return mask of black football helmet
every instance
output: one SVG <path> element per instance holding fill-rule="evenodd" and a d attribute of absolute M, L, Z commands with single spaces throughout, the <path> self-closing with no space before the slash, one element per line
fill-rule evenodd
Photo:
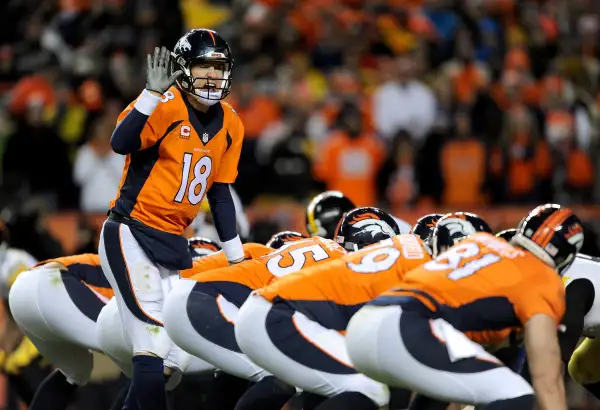
<path fill-rule="evenodd" d="M 442 216 L 438 221 L 432 233 L 430 242 L 432 250 L 432 254 L 434 258 L 447 249 L 455 245 L 464 239 L 478 232 L 482 232 L 493 233 L 490 227 L 482 218 L 475 214 L 466 212 L 454 212 Z"/>
<path fill-rule="evenodd" d="M 409 233 L 417 236 L 424 241 L 427 241 L 430 237 L 438 221 L 444 214 L 433 213 L 424 216 L 420 218 L 417 222 L 412 228 Z"/>
<path fill-rule="evenodd" d="M 355 251 L 369 245 L 373 244 L 400 234 L 399 228 L 393 217 L 387 213 L 377 208 L 371 207 L 361 207 L 346 213 L 338 225 L 335 235 L 335 240 L 348 251 Z"/>
<path fill-rule="evenodd" d="M 182 36 L 176 44 L 171 55 L 171 61 L 170 74 L 180 70 L 185 74 L 176 80 L 176 85 L 184 92 L 206 100 L 223 100 L 230 92 L 232 81 L 231 72 L 233 68 L 234 60 L 229 45 L 217 32 L 206 29 L 193 29 Z M 210 89 L 195 86 L 195 81 L 199 79 L 206 80 L 207 78 L 193 76 L 191 70 L 194 65 L 223 63 L 223 76 L 219 78 L 213 78 L 209 80 L 215 82 L 214 88 Z"/>
<path fill-rule="evenodd" d="M 337 225 L 346 212 L 356 208 L 353 202 L 342 193 L 338 191 L 326 191 L 313 198 L 307 207 L 306 212 L 306 225 L 310 236 L 319 236 L 328 239 L 333 239 Z"/>
<path fill-rule="evenodd" d="M 509 229 L 507 229 L 497 233 L 496 236 L 503 239 L 508 242 L 510 242 L 517 232 L 517 230 L 513 228 Z"/>
<path fill-rule="evenodd" d="M 198 237 L 194 237 L 189 239 L 188 240 L 188 246 L 193 260 L 209 255 L 213 253 L 221 251 L 221 246 L 216 242 L 210 239 Z"/>
<path fill-rule="evenodd" d="M 298 241 L 300 240 L 307 239 L 308 237 L 298 232 L 292 231 L 283 231 L 273 235 L 270 240 L 266 244 L 266 246 L 274 249 L 278 249 L 290 242 Z"/>
<path fill-rule="evenodd" d="M 580 219 L 568 208 L 555 204 L 546 204 L 537 207 L 533 210 L 521 221 L 511 242 L 525 249 L 541 260 L 561 273 L 571 265 L 577 253 L 581 250 L 584 240 L 584 232 Z"/>

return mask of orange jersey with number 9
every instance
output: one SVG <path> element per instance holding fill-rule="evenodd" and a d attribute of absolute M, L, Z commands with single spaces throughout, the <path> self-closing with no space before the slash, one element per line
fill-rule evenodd
<path fill-rule="evenodd" d="M 111 202 L 110 208 L 119 214 L 137 219 L 146 225 L 164 232 L 181 235 L 197 215 L 203 198 L 214 182 L 233 183 L 237 176 L 237 169 L 244 133 L 242 121 L 228 103 L 220 102 L 209 108 L 206 118 L 200 118 L 180 91 L 172 86 L 164 95 L 142 130 L 140 150 L 127 156 L 117 198 Z M 119 115 L 118 124 L 134 109 L 135 100 Z"/>
<path fill-rule="evenodd" d="M 344 330 L 350 318 L 362 305 L 400 281 L 404 273 L 430 260 L 429 256 L 421 240 L 415 236 L 406 234 L 396 236 L 380 243 L 349 254 L 337 260 L 295 273 L 277 281 L 256 292 L 271 302 L 282 302 L 287 304 L 328 328 L 339 330 Z"/>
<path fill-rule="evenodd" d="M 478 233 L 454 246 L 434 260 L 406 274 L 398 286 L 384 293 L 370 304 L 379 305 L 402 304 L 417 298 L 422 304 L 435 313 L 435 317 L 444 319 L 473 340 L 481 344 L 495 344 L 501 342 L 512 329 L 520 327 L 536 314 L 550 315 L 558 325 L 565 311 L 564 289 L 558 273 L 531 254 L 487 233 Z"/>

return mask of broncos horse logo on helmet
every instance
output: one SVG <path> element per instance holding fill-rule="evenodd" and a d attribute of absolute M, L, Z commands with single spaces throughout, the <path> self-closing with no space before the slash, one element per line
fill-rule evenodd
<path fill-rule="evenodd" d="M 221 100 L 228 96 L 231 89 L 232 79 L 231 74 L 234 62 L 230 48 L 227 42 L 215 31 L 206 29 L 194 29 L 182 36 L 176 44 L 171 55 L 171 73 L 181 70 L 184 74 L 176 80 L 177 87 L 186 93 L 198 97 L 206 102 L 212 102 Z M 206 80 L 207 78 L 192 76 L 192 67 L 198 65 L 220 65 L 219 71 L 223 73 L 221 78 L 210 78 L 214 86 L 211 90 L 197 86 L 197 80 Z"/>
<path fill-rule="evenodd" d="M 490 227 L 482 218 L 475 214 L 466 212 L 454 212 L 445 215 L 439 219 L 434 229 L 431 234 L 431 240 L 432 256 L 435 257 L 464 239 L 478 232 L 482 232 L 493 233 Z"/>
<path fill-rule="evenodd" d="M 222 250 L 221 246 L 216 242 L 210 239 L 206 238 L 196 237 L 188 239 L 188 246 L 193 260 L 218 252 Z"/>
<path fill-rule="evenodd" d="M 344 247 L 347 251 L 355 251 L 369 245 L 373 244 L 400 234 L 400 230 L 393 217 L 384 211 L 373 207 L 360 207 L 346 213 L 340 222 L 336 231 L 335 240 Z"/>
<path fill-rule="evenodd" d="M 270 240 L 266 244 L 266 246 L 274 249 L 278 249 L 290 242 L 293 242 L 305 239 L 309 238 L 308 237 L 298 232 L 292 231 L 283 231 L 273 235 Z"/>

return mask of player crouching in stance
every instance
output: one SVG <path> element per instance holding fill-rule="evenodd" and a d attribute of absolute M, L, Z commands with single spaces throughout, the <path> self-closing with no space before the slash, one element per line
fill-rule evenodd
<path fill-rule="evenodd" d="M 382 295 L 355 315 L 348 328 L 347 341 L 350 357 L 358 370 L 375 379 L 393 386 L 402 386 L 424 395 L 416 397 L 410 409 L 432 409 L 432 401 L 485 405 L 494 410 L 532 410 L 534 405 L 534 392 L 542 410 L 566 410 L 566 404 L 557 337 L 557 327 L 565 311 L 564 290 L 559 274 L 571 264 L 584 241 L 580 221 L 569 209 L 554 205 L 536 207 L 521 223 L 511 244 L 488 233 L 476 233 L 443 252 L 445 247 L 452 244 L 439 235 L 433 237 L 434 260 L 408 273 L 396 287 Z M 515 327 L 524 327 L 524 338 L 534 387 L 485 350 L 483 346 L 498 343 Z M 464 221 L 448 219 L 447 232 L 451 237 L 466 227 Z M 438 227 L 443 226 L 445 217 L 438 222 Z"/>
<path fill-rule="evenodd" d="M 320 410 L 329 409 L 373 409 L 389 404 L 389 391 L 387 387 L 357 372 L 352 365 L 346 352 L 343 333 L 351 316 L 358 308 L 397 281 L 406 269 L 420 264 L 429 259 L 419 239 L 412 235 L 399 235 L 394 218 L 377 208 L 358 208 L 347 213 L 339 224 L 335 240 L 353 252 L 336 260 L 301 270 L 283 277 L 252 294 L 239 311 L 235 334 L 240 348 L 255 363 L 285 382 L 321 397 L 322 402 L 316 408 Z M 382 244 L 361 249 L 383 240 Z M 257 387 L 260 383 L 250 388 L 249 392 Z"/>
<path fill-rule="evenodd" d="M 192 261 L 183 232 L 197 216 L 203 197 L 207 196 L 217 231 L 228 261 L 233 264 L 242 261 L 244 256 L 241 242 L 236 230 L 235 209 L 229 186 L 236 178 L 244 131 L 242 122 L 229 104 L 221 101 L 230 91 L 233 60 L 228 44 L 217 32 L 196 28 L 180 38 L 171 54 L 165 47 L 156 48 L 153 56 L 148 55 L 146 90 L 122 112 L 111 138 L 113 151 L 127 156 L 117 198 L 111 202 L 109 214 L 100 234 L 99 252 L 103 270 L 114 291 L 120 314 L 133 348 L 133 378 L 126 404 L 127 408 L 149 410 L 164 409 L 166 402 L 163 372 L 172 368 L 163 363 L 174 347 L 162 324 L 162 307 L 171 285 L 170 277 L 177 276 L 179 270 L 192 268 Z M 185 371 L 186 363 L 171 363 L 175 370 Z"/>
<path fill-rule="evenodd" d="M 257 254 L 250 259 L 233 266 L 207 270 L 207 262 L 216 255 L 205 258 L 201 261 L 203 266 L 196 266 L 191 270 L 197 272 L 187 280 L 182 280 L 176 285 L 166 301 L 164 312 L 165 328 L 174 342 L 186 351 L 211 363 L 224 372 L 252 382 L 260 382 L 250 395 L 244 395 L 236 405 L 236 409 L 249 409 L 254 408 L 279 410 L 297 392 L 293 385 L 289 386 L 277 380 L 246 356 L 239 347 L 234 332 L 234 326 L 237 321 L 238 311 L 253 290 L 261 288 L 289 274 L 336 259 L 347 254 L 336 242 L 319 237 L 303 238 L 301 234 L 287 231 L 276 235 L 268 242 L 279 249 L 268 249 L 268 254 Z M 181 275 L 188 276 L 188 272 L 184 271 Z"/>
<path fill-rule="evenodd" d="M 582 386 L 598 399 L 600 399 L 600 368 L 598 364 L 600 360 L 600 345 L 599 340 L 600 318 L 597 295 L 600 283 L 600 258 L 578 253 L 572 264 L 564 271 L 562 276 L 565 289 L 566 310 L 562 323 L 566 327 L 558 334 L 558 338 L 563 362 L 568 365 L 568 371 L 573 380 Z M 510 241 L 517 231 L 514 229 L 503 231 L 503 239 Z M 577 344 L 581 337 L 585 338 L 578 347 Z M 527 369 L 523 367 L 523 371 L 527 377 Z"/>
<path fill-rule="evenodd" d="M 93 367 L 93 357 L 90 350 L 101 351 L 96 334 L 96 321 L 101 310 L 114 294 L 102 271 L 98 254 L 85 254 L 44 261 L 19 275 L 10 290 L 9 299 L 10 310 L 16 322 L 44 357 L 57 368 L 39 387 L 29 408 L 35 410 L 64 410 L 73 398 L 77 386 L 83 386 L 89 381 Z"/>

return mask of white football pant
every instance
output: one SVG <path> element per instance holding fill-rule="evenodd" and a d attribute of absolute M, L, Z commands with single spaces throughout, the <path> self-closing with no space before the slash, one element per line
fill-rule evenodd
<path fill-rule="evenodd" d="M 533 394 L 533 389 L 522 377 L 513 372 L 481 346 L 467 338 L 464 334 L 442 319 L 430 319 L 416 312 L 406 312 L 399 306 L 365 306 L 352 317 L 347 330 L 346 338 L 349 356 L 357 370 L 390 386 L 406 388 L 429 397 L 447 402 L 481 405 Z"/>
<path fill-rule="evenodd" d="M 133 350 L 131 342 L 123 325 L 119 311 L 117 302 L 114 298 L 101 310 L 97 323 L 97 332 L 99 344 L 102 350 L 122 371 L 128 378 L 132 378 L 133 366 L 132 362 L 133 354 Z M 176 346 L 174 346 L 165 360 L 165 366 L 175 371 L 176 376 L 171 378 L 167 384 L 167 389 L 172 389 L 179 383 L 181 373 L 180 366 L 185 368 L 184 374 L 200 374 L 215 371 L 214 366 L 198 358 L 191 356 Z M 184 366 L 180 365 L 184 362 Z"/>
<path fill-rule="evenodd" d="M 89 380 L 93 366 L 93 358 L 90 350 L 102 351 L 96 333 L 96 324 L 94 318 L 106 302 L 105 298 L 94 292 L 75 277 L 58 269 L 42 266 L 23 272 L 18 276 L 10 291 L 9 298 L 10 309 L 15 321 L 44 357 L 61 371 L 70 383 L 84 386 Z M 80 308 L 76 305 L 69 295 L 67 287 L 73 292 L 79 292 Z"/>
<path fill-rule="evenodd" d="M 255 382 L 259 381 L 269 374 L 255 364 L 241 351 L 237 345 L 234 332 L 234 325 L 237 319 L 238 307 L 220 294 L 216 297 L 194 290 L 198 282 L 181 278 L 174 286 L 168 297 L 163 311 L 164 325 L 169 335 L 176 345 L 192 355 L 208 362 L 226 373 Z"/>
<path fill-rule="evenodd" d="M 383 384 L 375 381 L 355 371 L 346 351 L 344 336 L 338 332 L 324 327 L 297 311 L 289 311 L 281 304 L 273 305 L 261 296 L 252 294 L 240 309 L 235 329 L 236 338 L 240 347 L 255 363 L 287 383 L 307 391 L 327 397 L 332 397 L 345 392 L 359 392 L 368 397 L 379 406 L 386 406 L 389 401 L 389 389 Z"/>

